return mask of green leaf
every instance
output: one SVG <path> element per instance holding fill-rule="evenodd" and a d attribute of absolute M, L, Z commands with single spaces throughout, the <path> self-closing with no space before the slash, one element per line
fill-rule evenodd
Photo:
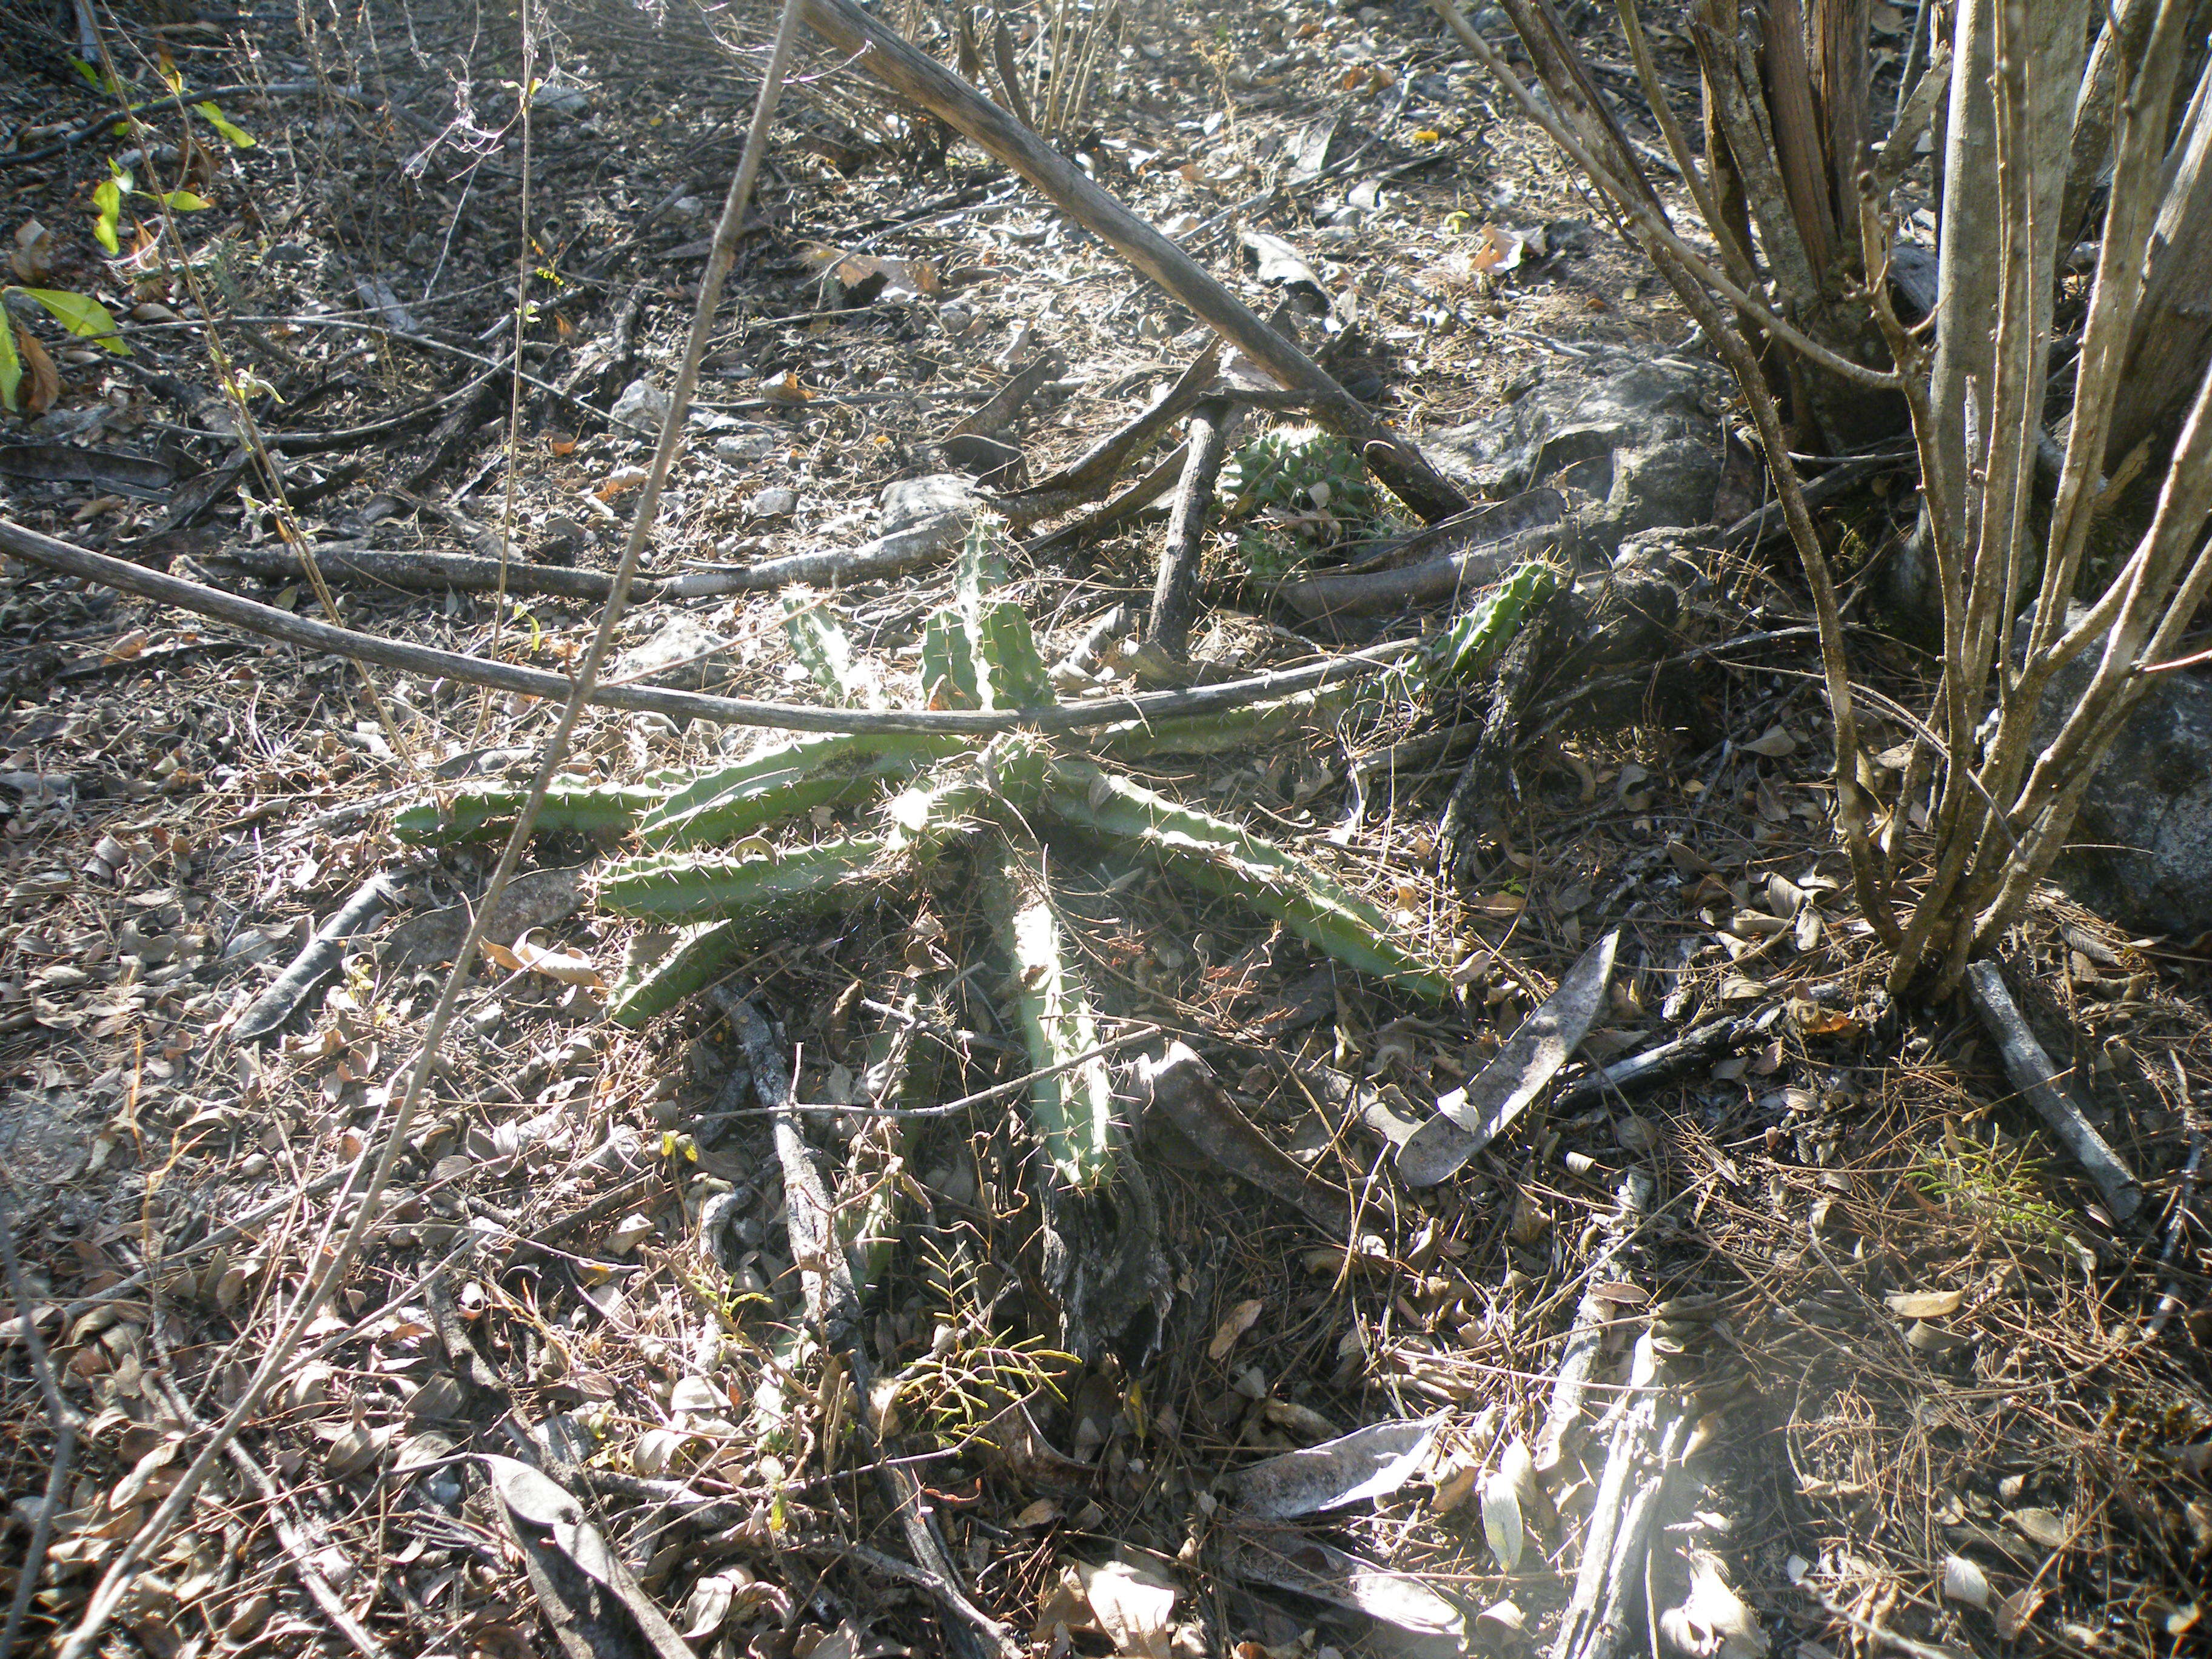
<path fill-rule="evenodd" d="M 155 193 L 155 198 L 174 211 L 194 211 L 205 210 L 213 205 L 209 200 L 191 191 L 182 189 L 164 193 Z"/>
<path fill-rule="evenodd" d="M 24 373 L 15 339 L 13 321 L 0 309 L 0 404 L 11 413 L 18 411 L 17 393 Z"/>
<path fill-rule="evenodd" d="M 123 192 L 128 186 L 129 174 L 124 173 L 103 181 L 95 186 L 93 195 L 96 209 L 94 235 L 100 244 L 112 256 L 120 252 L 117 232 Z"/>
<path fill-rule="evenodd" d="M 232 148 L 242 149 L 256 147 L 257 141 L 250 135 L 227 119 L 212 101 L 204 101 L 192 106 L 193 110 L 204 118 Z"/>
<path fill-rule="evenodd" d="M 121 338 L 115 318 L 103 305 L 89 297 L 62 290 L 21 289 L 9 290 L 22 293 L 40 305 L 72 335 L 95 341 L 109 352 L 120 356 L 131 355 L 129 346 Z"/>

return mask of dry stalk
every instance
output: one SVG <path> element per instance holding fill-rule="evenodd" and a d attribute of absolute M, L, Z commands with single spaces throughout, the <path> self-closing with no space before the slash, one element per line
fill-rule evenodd
<path fill-rule="evenodd" d="M 2104 30 L 2086 73 L 2096 95 L 2076 109 L 2087 31 L 2085 1 L 1963 0 L 1950 56 L 1942 268 L 1933 349 L 1895 314 L 1887 196 L 1942 91 L 1941 54 L 1900 106 L 1900 126 L 1872 167 L 1864 169 L 1864 19 L 1849 0 L 1814 5 L 1809 27 L 1793 3 L 1753 19 L 1734 0 L 1700 0 L 1692 30 L 1708 90 L 1708 173 L 1700 173 L 1650 60 L 1634 0 L 1617 0 L 1631 53 L 1672 155 L 1729 270 L 1718 271 L 1668 226 L 1656 196 L 1543 0 L 1504 0 L 1549 96 L 1540 102 L 1447 0 L 1431 0 L 1454 33 L 1601 191 L 1733 371 L 1767 455 L 1778 498 L 1814 599 L 1834 730 L 1838 825 L 1863 911 L 1891 954 L 1890 985 L 1947 994 L 2011 924 L 2059 851 L 2092 776 L 2147 684 L 2140 665 L 2170 656 L 2212 585 L 2212 562 L 2197 546 L 2212 504 L 2212 379 L 2199 388 L 2168 458 L 2154 520 L 2086 613 L 2069 615 L 2094 524 L 2143 461 L 2136 453 L 2105 471 L 2114 434 L 2146 394 L 2130 383 L 2160 232 L 2211 179 L 2212 144 L 2168 140 L 2190 7 L 2185 0 L 2147 0 Z M 1821 378 L 1900 392 L 1921 462 L 1925 540 L 1941 612 L 1942 673 L 1930 722 L 1918 722 L 1908 789 L 1874 844 L 1833 574 L 1789 454 L 1781 412 L 1759 356 L 1759 333 L 1788 347 L 1792 403 L 1819 409 Z M 2112 178 L 2056 500 L 2045 537 L 2031 524 L 2053 330 L 2057 248 L 2067 229 L 2064 153 L 2100 122 L 2110 124 Z M 1931 866 L 1902 926 L 1892 908 L 1902 817 L 1912 793 L 1940 759 Z M 1838 304 L 1864 308 L 1893 367 L 1874 369 L 1808 336 Z M 2047 743 L 2035 738 L 2055 674 L 2094 646 L 2102 659 Z M 1741 237 L 1754 222 L 1778 304 L 1769 307 Z M 1835 222 L 1856 195 L 1856 238 Z"/>

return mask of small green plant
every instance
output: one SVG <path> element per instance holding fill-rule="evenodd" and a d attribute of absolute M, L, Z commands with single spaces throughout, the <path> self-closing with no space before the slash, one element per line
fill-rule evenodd
<path fill-rule="evenodd" d="M 796 921 L 845 911 L 922 881 L 957 854 L 973 860 L 1035 1070 L 1030 1113 L 1060 1185 L 1088 1193 L 1111 1181 L 1121 1134 L 1097 1042 L 1095 1006 L 1068 935 L 1046 847 L 1063 835 L 1121 850 L 1188 884 L 1270 918 L 1346 966 L 1434 1003 L 1449 995 L 1449 976 L 1423 945 L 1404 939 L 1379 909 L 1300 857 L 1238 825 L 1147 787 L 1105 763 L 1120 757 L 1244 746 L 1280 728 L 1462 680 L 1491 659 L 1559 573 L 1534 563 L 1522 568 L 1419 656 L 1385 678 L 1220 714 L 1105 728 L 1091 735 L 1088 757 L 1060 752 L 1036 735 L 1010 732 L 981 743 L 949 735 L 850 734 L 797 737 L 727 767 L 625 785 L 560 778 L 544 799 L 538 827 L 635 842 L 598 872 L 600 907 L 665 925 L 636 941 L 610 997 L 610 1017 L 633 1026 L 671 1010 L 719 978 L 743 952 L 786 933 Z M 1054 696 L 1025 614 L 1004 592 L 1003 526 L 985 518 L 970 532 L 962 551 L 954 599 L 927 622 L 921 653 L 924 693 L 933 708 L 1018 709 L 1051 704 Z M 521 789 L 476 785 L 399 813 L 394 826 L 403 839 L 422 843 L 486 838 L 514 821 Z M 814 607 L 796 607 L 789 617 L 795 652 L 834 694 L 850 687 L 851 651 L 833 622 Z M 858 823 L 818 838 L 778 843 L 771 835 L 825 811 L 859 812 Z"/>
<path fill-rule="evenodd" d="M 133 172 L 110 160 L 111 176 L 94 187 L 94 237 L 112 257 L 120 254 L 118 228 L 123 204 L 128 197 L 137 195 L 157 201 L 174 211 L 199 211 L 213 205 L 204 198 L 185 188 L 166 191 L 148 191 L 137 186 Z"/>
<path fill-rule="evenodd" d="M 1992 1130 L 1990 1145 L 1959 1133 L 1952 1121 L 1945 1121 L 1942 1146 L 1928 1150 L 1915 1164 L 1911 1178 L 1920 1192 L 1957 1213 L 2016 1243 L 2064 1251 L 2068 1237 L 2065 1213 L 2045 1196 L 2045 1168 L 2023 1146 L 2006 1147 Z"/>
<path fill-rule="evenodd" d="M 7 301 L 19 295 L 37 303 L 74 336 L 92 340 L 111 354 L 131 356 L 112 313 L 96 301 L 67 291 L 13 286 L 0 289 L 0 404 L 11 413 L 21 413 L 20 393 L 27 360 L 43 361 L 43 352 L 18 347 L 16 325 L 5 313 Z"/>
<path fill-rule="evenodd" d="M 992 1449 L 985 1436 L 992 1422 L 1012 1404 L 1044 1395 L 1058 1401 L 1066 1398 L 1060 1381 L 1080 1364 L 1077 1358 L 1033 1338 L 1011 1339 L 994 1328 L 973 1263 L 963 1249 L 947 1249 L 925 1235 L 927 1276 L 934 1291 L 931 1350 L 901 1370 L 892 1382 L 894 1401 L 941 1444 L 970 1443 Z"/>
<path fill-rule="evenodd" d="M 1272 428 L 1247 441 L 1225 459 L 1218 477 L 1218 494 L 1225 520 L 1249 521 L 1237 535 L 1237 551 L 1250 580 L 1264 587 L 1299 574 L 1316 550 L 1348 530 L 1355 532 L 1374 526 L 1381 512 L 1381 497 L 1360 459 L 1341 437 L 1311 427 Z"/>

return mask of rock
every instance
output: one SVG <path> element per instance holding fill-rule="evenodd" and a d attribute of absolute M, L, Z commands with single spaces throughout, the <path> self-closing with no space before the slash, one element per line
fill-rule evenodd
<path fill-rule="evenodd" d="M 2131 712 L 2088 788 L 2052 878 L 2085 906 L 2124 926 L 2189 941 L 2212 930 L 2212 681 L 2186 671 L 2149 676 L 2149 690 Z M 2056 735 L 2067 712 L 2094 672 L 2100 653 L 2092 648 L 2054 676 L 2033 739 L 2039 749 Z"/>
<path fill-rule="evenodd" d="M 532 555 L 538 562 L 562 567 L 574 566 L 580 550 L 593 544 L 594 538 L 586 528 L 570 518 L 557 516 L 549 518 L 539 529 L 540 538 Z"/>
<path fill-rule="evenodd" d="M 726 681 L 735 671 L 738 660 L 726 641 L 696 617 L 683 615 L 670 618 L 646 640 L 623 654 L 608 678 L 617 680 L 641 680 L 653 685 L 688 690 L 707 690 Z"/>
<path fill-rule="evenodd" d="M 763 519 L 788 518 L 795 512 L 799 504 L 798 492 L 787 487 L 769 487 L 757 492 L 745 502 L 744 511 L 750 517 Z"/>
<path fill-rule="evenodd" d="M 540 85 L 531 97 L 533 110 L 568 118 L 580 117 L 591 108 L 591 96 L 585 88 L 572 83 L 549 82 Z"/>
<path fill-rule="evenodd" d="M 775 432 L 757 431 L 717 438 L 713 446 L 716 453 L 726 459 L 739 461 L 755 461 L 765 459 L 774 454 L 784 440 Z"/>
<path fill-rule="evenodd" d="M 587 871 L 580 867 L 538 869 L 514 877 L 503 892 L 499 908 L 486 925 L 485 939 L 508 946 L 523 933 L 557 922 L 574 914 L 582 902 L 581 879 Z M 473 921 L 474 905 L 462 904 L 408 918 L 396 926 L 377 950 L 380 963 L 390 969 L 427 967 L 453 961 Z"/>
<path fill-rule="evenodd" d="M 1577 499 L 1587 554 L 1608 564 L 1620 542 L 1644 531 L 1707 524 L 1722 475 L 1719 372 L 1674 358 L 1642 359 L 1623 353 L 1608 353 L 1584 365 L 1550 367 L 1536 384 L 1504 410 L 1471 424 L 1422 435 L 1422 447 L 1451 480 L 1487 495 L 1509 495 L 1548 483 Z"/>
<path fill-rule="evenodd" d="M 657 435 L 670 410 L 671 401 L 667 394 L 641 378 L 633 381 L 619 395 L 610 413 L 615 423 Z"/>
<path fill-rule="evenodd" d="M 941 473 L 896 481 L 885 486 L 880 498 L 880 535 L 891 535 L 941 514 L 972 512 L 981 503 L 972 479 L 958 474 Z"/>

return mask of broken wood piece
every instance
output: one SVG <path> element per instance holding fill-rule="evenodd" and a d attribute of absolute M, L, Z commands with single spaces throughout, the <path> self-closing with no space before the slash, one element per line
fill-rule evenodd
<path fill-rule="evenodd" d="M 1586 1386 L 1602 1344 L 1603 1334 L 1616 1316 L 1614 1304 L 1597 1294 L 1594 1280 L 1581 1298 L 1556 1371 L 1547 1417 L 1534 1449 L 1534 1464 L 1538 1474 L 1547 1474 L 1559 1466 L 1570 1436 L 1579 1427 Z M 1650 1176 L 1633 1169 L 1622 1178 L 1595 1261 L 1615 1255 L 1643 1223 L 1656 1191 Z"/>
<path fill-rule="evenodd" d="M 361 885 L 337 912 L 321 925 L 278 977 L 241 1014 L 229 1033 L 233 1042 L 249 1042 L 274 1031 L 299 1007 L 314 987 L 339 967 L 347 939 L 374 925 L 398 897 L 387 878 L 380 872 Z"/>
<path fill-rule="evenodd" d="M 1557 991 L 1523 1020 L 1511 1038 L 1465 1089 L 1454 1091 L 1437 1101 L 1437 1115 L 1397 1149 L 1396 1164 L 1400 1176 L 1413 1186 L 1431 1186 L 1455 1173 L 1514 1122 L 1571 1055 L 1605 1005 L 1619 939 L 1617 928 L 1590 946 L 1564 976 Z"/>
<path fill-rule="evenodd" d="M 941 441 L 968 435 L 994 437 L 1005 430 L 1041 386 L 1060 371 L 1061 360 L 1057 351 L 1047 349 L 1012 377 L 985 404 L 944 432 Z"/>
<path fill-rule="evenodd" d="M 1563 499 L 1556 490 L 1541 489 L 1495 506 L 1479 508 L 1432 526 L 1389 550 L 1396 556 L 1436 549 L 1426 558 L 1381 569 L 1331 572 L 1285 583 L 1277 591 L 1286 604 L 1310 620 L 1372 615 L 1413 605 L 1456 600 L 1462 592 L 1500 580 L 1518 563 L 1528 559 L 1571 554 L 1573 532 Z"/>
<path fill-rule="evenodd" d="M 1105 697 L 1012 710 L 879 711 L 731 698 L 645 686 L 598 684 L 588 700 L 591 704 L 723 725 L 835 732 L 983 734 L 1021 729 L 1073 732 L 1119 724 L 1221 713 L 1378 673 L 1421 647 L 1419 640 L 1395 640 L 1299 667 L 1189 690 Z M 55 539 L 0 517 L 0 552 L 313 651 L 540 698 L 563 701 L 574 688 L 565 675 L 402 642 L 326 623 Z"/>
<path fill-rule="evenodd" d="M 1697 1063 L 1747 1045 L 1761 1034 L 1757 1015 L 1717 1018 L 1698 1024 L 1676 1037 L 1623 1058 L 1565 1085 L 1556 1098 L 1556 1106 L 1562 1110 L 1584 1109 L 1632 1090 L 1656 1085 Z"/>
<path fill-rule="evenodd" d="M 690 597 L 748 591 L 771 591 L 794 583 L 834 587 L 888 579 L 914 570 L 959 543 L 969 523 L 964 513 L 942 513 L 849 550 L 782 556 L 741 567 L 724 567 L 696 571 L 662 583 L 662 596 Z"/>
<path fill-rule="evenodd" d="M 1646 1623 L 1632 1617 L 1643 1606 L 1649 1577 L 1645 1571 L 1691 1419 L 1679 1395 L 1657 1386 L 1657 1360 L 1649 1331 L 1638 1339 L 1631 1361 L 1630 1389 L 1609 1418 L 1612 1431 L 1606 1461 L 1586 1522 L 1574 1591 L 1562 1616 L 1551 1659 L 1616 1659 L 1645 1651 Z"/>
<path fill-rule="evenodd" d="M 1123 523 L 1157 502 L 1179 477 L 1187 453 L 1187 445 L 1177 445 L 1140 479 L 1092 512 L 1036 540 L 1024 544 L 1023 550 L 1032 558 L 1066 547 Z"/>
<path fill-rule="evenodd" d="M 1207 398 L 1194 406 L 1188 423 L 1185 464 L 1173 502 L 1167 537 L 1163 544 L 1146 643 L 1179 662 L 1188 658 L 1189 629 L 1195 615 L 1197 582 L 1208 511 L 1213 502 L 1216 482 L 1237 422 L 1238 410 L 1228 400 Z"/>
<path fill-rule="evenodd" d="M 1159 1112 L 1191 1145 L 1225 1170 L 1307 1216 L 1333 1238 L 1346 1238 L 1350 1228 L 1350 1210 L 1344 1199 L 1269 1140 L 1237 1107 L 1201 1057 L 1182 1042 L 1174 1041 L 1159 1060 L 1140 1059 L 1137 1074 L 1152 1109 Z"/>
<path fill-rule="evenodd" d="M 605 573 L 455 554 L 374 551 L 348 545 L 310 548 L 325 578 L 418 591 L 495 592 L 603 602 L 611 591 L 611 577 Z M 306 577 L 302 555 L 278 543 L 257 547 L 231 546 L 208 556 L 264 580 L 294 580 Z M 659 597 L 660 582 L 642 578 L 633 585 L 634 596 L 642 599 Z"/>
<path fill-rule="evenodd" d="M 2021 1013 L 1996 963 L 1983 962 L 1970 965 L 1966 973 L 1971 998 L 1998 1048 L 2008 1077 L 2051 1131 L 2088 1174 L 2116 1223 L 2126 1226 L 2142 1209 L 2145 1194 L 2134 1176 L 2093 1125 L 2062 1082 L 2058 1072 Z"/>
<path fill-rule="evenodd" d="M 1217 376 L 1219 350 L 1218 341 L 1210 343 L 1173 384 L 1141 412 L 1103 439 L 1071 464 L 1024 489 L 1001 496 L 994 504 L 1014 523 L 1024 524 L 1060 513 L 1103 493 L 1127 461 L 1163 434 L 1203 398 Z"/>
<path fill-rule="evenodd" d="M 856 66 L 930 111 L 1027 180 L 1082 228 L 1098 237 L 1285 387 L 1312 393 L 1314 418 L 1353 443 L 1376 477 L 1425 520 L 1436 520 L 1463 510 L 1468 501 L 1410 442 L 1392 433 L 1303 350 L 1268 327 L 1188 255 L 1040 138 L 952 73 L 848 0 L 805 0 L 805 19 L 814 31 L 854 60 Z"/>

